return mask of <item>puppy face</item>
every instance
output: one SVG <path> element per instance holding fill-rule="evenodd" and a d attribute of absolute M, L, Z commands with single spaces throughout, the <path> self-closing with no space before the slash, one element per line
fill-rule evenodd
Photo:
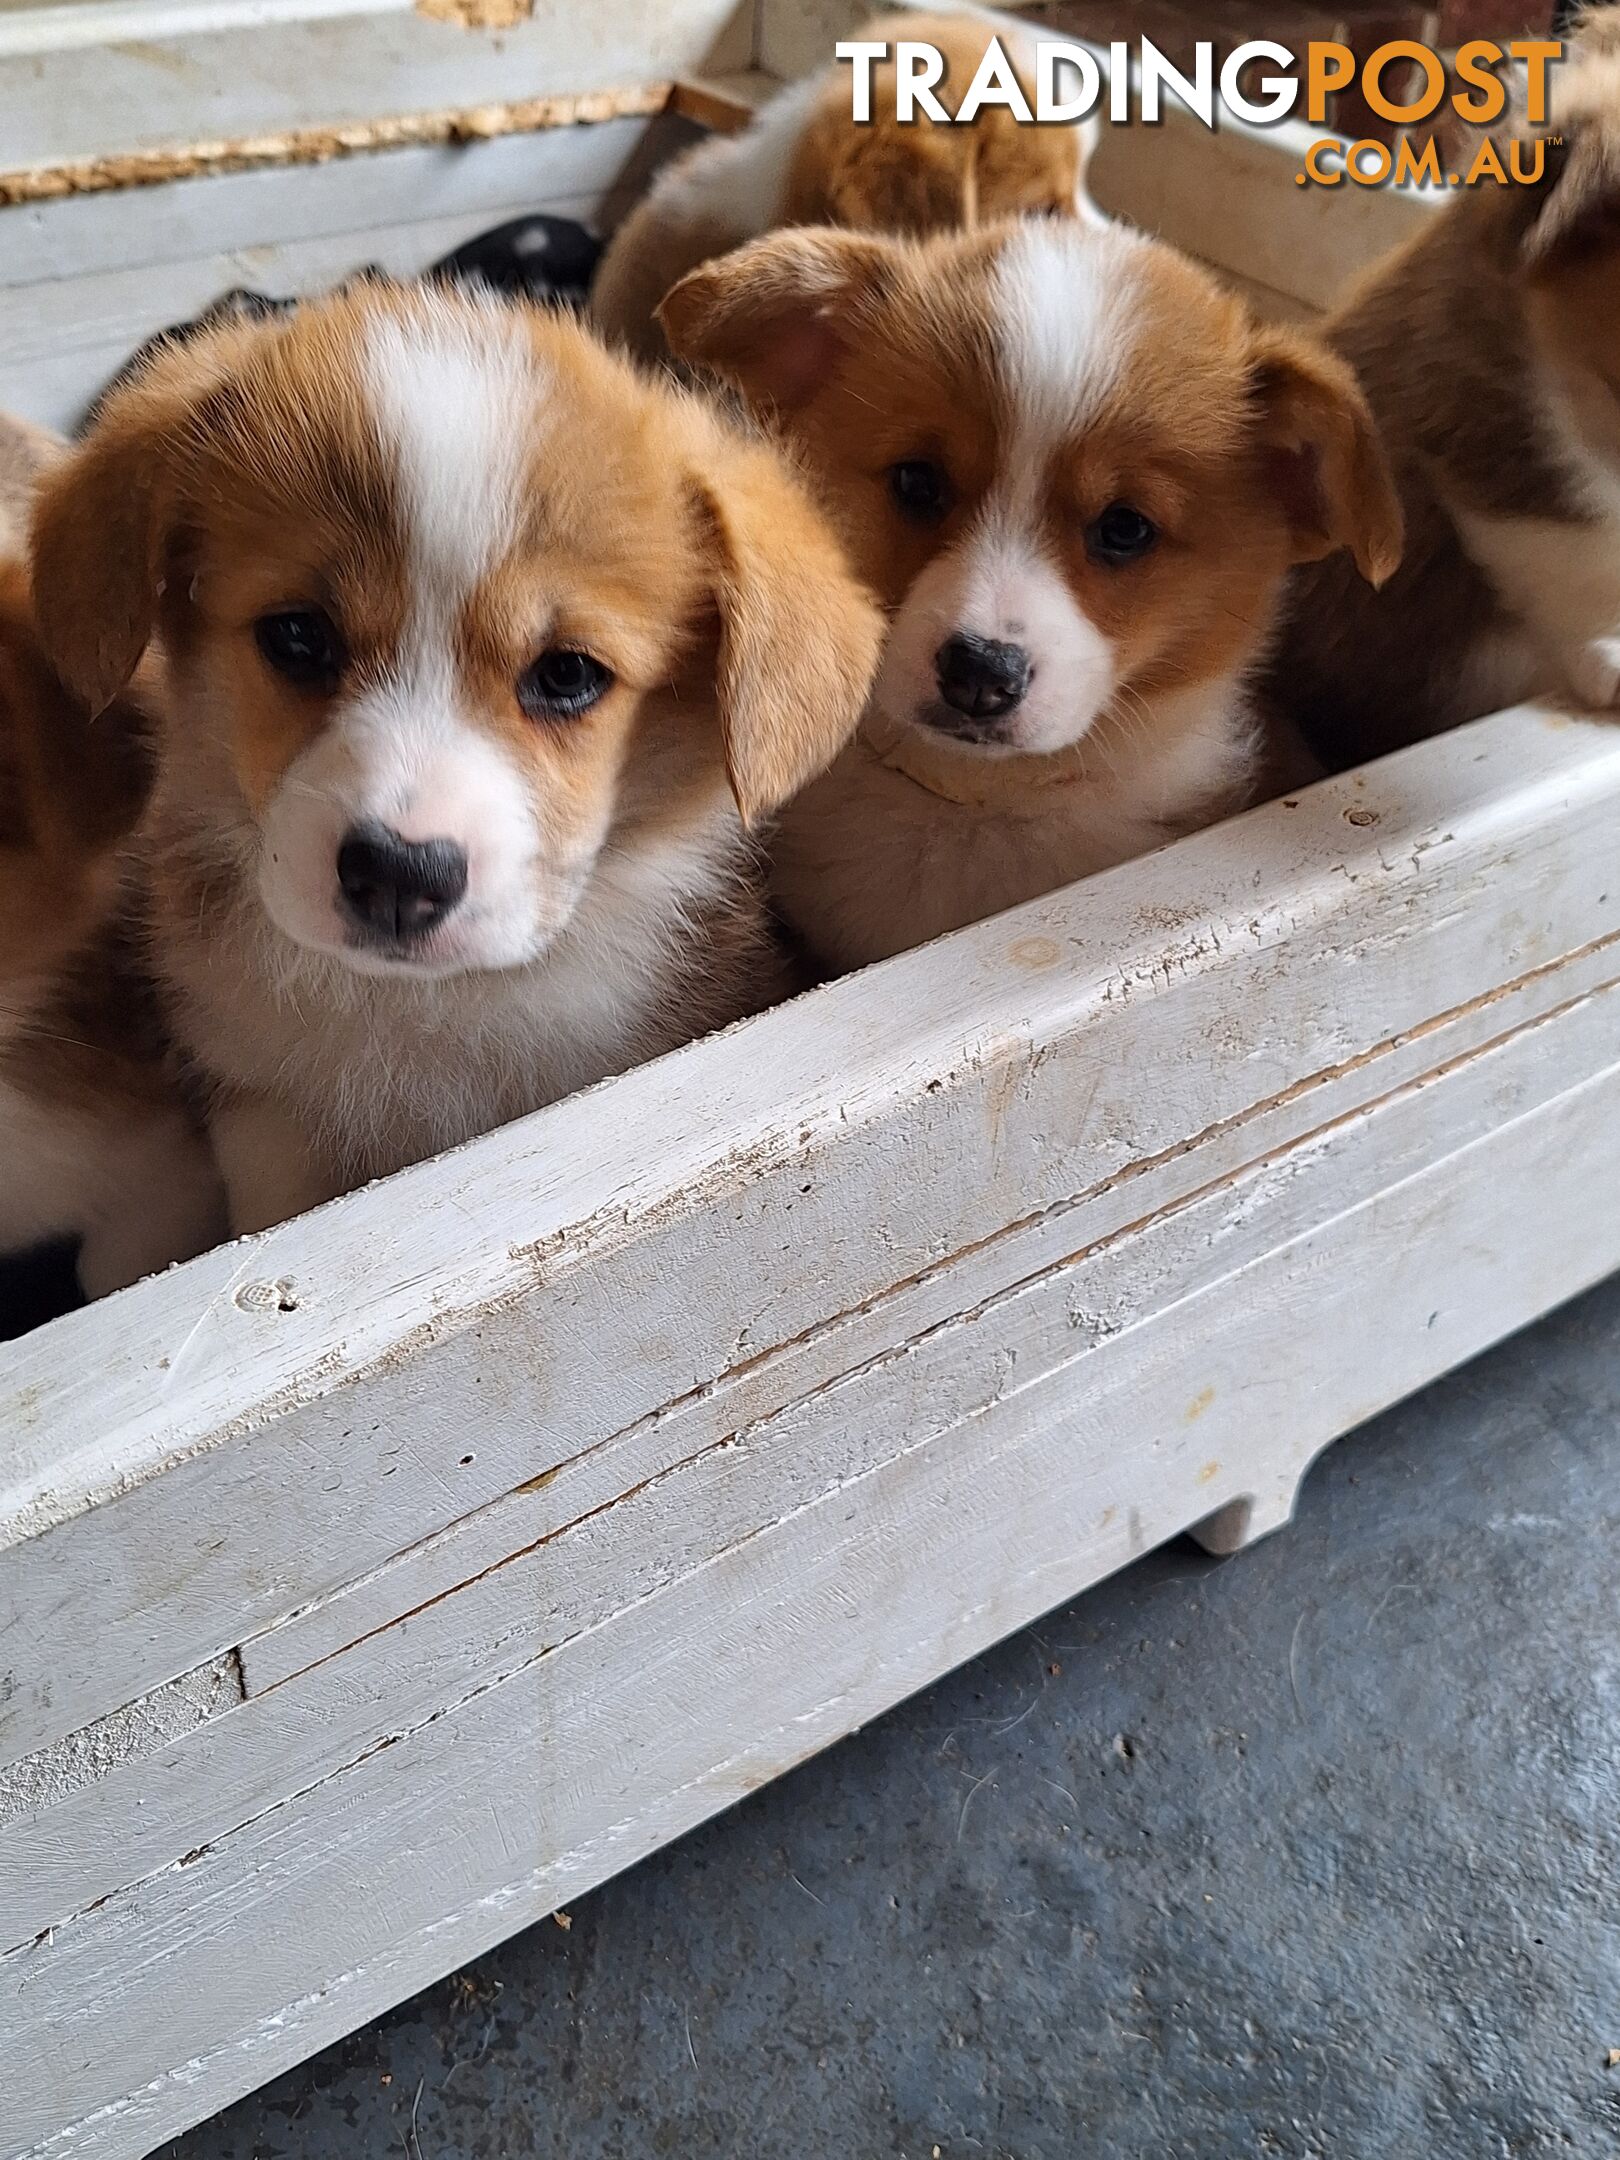
<path fill-rule="evenodd" d="M 692 273 L 667 297 L 662 316 L 677 354 L 718 369 L 800 438 L 841 516 L 858 565 L 880 590 L 893 619 L 876 697 L 890 719 L 939 731 L 990 753 L 1058 751 L 1106 724 L 1125 745 L 1140 732 L 1153 697 L 1231 673 L 1257 650 L 1287 565 L 1348 544 L 1368 577 L 1387 575 L 1399 553 L 1400 512 L 1361 396 L 1343 365 L 1289 333 L 1257 328 L 1241 305 L 1173 251 L 1124 230 L 1030 221 L 919 245 L 824 232 L 784 232 Z"/>
<path fill-rule="evenodd" d="M 93 700 L 107 696 L 157 623 L 170 666 L 164 783 L 212 790 L 210 807 L 278 930 L 365 973 L 435 974 L 518 965 L 540 954 L 572 916 L 609 834 L 703 812 L 730 784 L 746 817 L 772 806 L 830 758 L 854 722 L 878 638 L 871 612 L 824 526 L 775 457 L 730 439 L 696 403 L 648 387 L 565 320 L 461 296 L 371 286 L 271 325 L 230 328 L 157 364 L 112 402 L 83 449 L 45 492 L 35 530 L 40 617 L 62 667 Z"/>

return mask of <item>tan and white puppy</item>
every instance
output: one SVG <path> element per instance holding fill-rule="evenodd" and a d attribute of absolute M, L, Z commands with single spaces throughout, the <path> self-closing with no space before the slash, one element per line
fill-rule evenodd
<path fill-rule="evenodd" d="M 134 699 L 121 698 L 95 720 L 54 676 L 34 632 L 23 565 L 15 559 L 0 565 L 0 1253 L 15 1253 L 50 1238 L 78 1239 L 81 1286 L 93 1298 L 206 1248 L 224 1226 L 217 1179 L 199 1121 L 188 1112 L 171 1069 L 152 999 L 131 950 L 120 851 L 146 797 L 145 718 Z M 0 420 L 0 464 L 19 441 Z"/>
<path fill-rule="evenodd" d="M 1329 324 L 1329 339 L 1355 368 L 1384 433 L 1405 507 L 1409 543 L 1403 567 L 1375 594 L 1357 585 L 1340 562 L 1325 562 L 1296 581 L 1270 680 L 1270 693 L 1332 765 L 1346 766 L 1512 704 L 1542 695 L 1596 710 L 1620 706 L 1620 9 L 1592 16 L 1569 64 L 1556 74 L 1544 179 L 1535 185 L 1481 185 L 1456 192 L 1412 241 L 1368 275 Z"/>
<path fill-rule="evenodd" d="M 665 301 L 662 315 L 677 353 L 716 370 L 795 437 L 840 518 L 855 561 L 886 599 L 892 623 L 876 693 L 857 743 L 789 808 L 775 846 L 780 904 L 824 965 L 844 969 L 897 951 L 1129 858 L 1254 800 L 1264 765 L 1251 685 L 1289 565 L 1348 547 L 1362 576 L 1384 578 L 1399 557 L 1400 518 L 1365 405 L 1344 365 L 1293 331 L 1263 326 L 1198 268 L 1165 246 L 1118 227 L 1024 220 L 921 244 L 819 230 L 786 231 L 694 272 Z"/>
<path fill-rule="evenodd" d="M 67 678 L 97 707 L 116 692 L 155 632 L 164 664 L 154 794 L 139 840 L 152 956 L 175 1035 L 205 1082 L 235 1229 L 258 1227 L 483 1131 L 759 1007 L 786 987 L 759 901 L 745 830 L 831 759 L 856 723 L 880 644 L 880 621 L 811 500 L 774 450 L 745 441 L 697 399 L 644 381 L 566 318 L 463 295 L 371 284 L 268 324 L 226 327 L 164 354 L 116 396 L 43 493 L 35 530 L 35 591 L 48 642 Z"/>
<path fill-rule="evenodd" d="M 685 272 L 779 226 L 820 224 L 917 235 L 971 227 L 1008 215 L 1094 215 L 1083 175 L 1098 123 L 1022 125 L 1006 106 L 986 106 L 968 124 L 896 119 L 897 40 L 935 47 L 946 66 L 935 95 L 948 114 L 957 112 L 993 37 L 999 37 L 1027 98 L 1034 100 L 1033 41 L 1015 27 L 967 13 L 896 15 L 868 25 L 858 36 L 891 49 L 873 70 L 872 119 L 858 126 L 852 118 L 851 68 L 839 63 L 779 92 L 738 135 L 713 137 L 671 161 L 610 241 L 593 286 L 589 310 L 600 329 L 644 359 L 669 357 L 655 314 L 664 293 Z"/>

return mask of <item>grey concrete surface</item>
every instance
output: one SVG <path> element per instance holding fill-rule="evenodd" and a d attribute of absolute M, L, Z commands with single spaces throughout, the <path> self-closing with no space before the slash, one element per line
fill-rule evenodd
<path fill-rule="evenodd" d="M 968 2160 L 1482 2159 L 1620 2151 L 1620 1836 L 1620 1280 L 1339 1444 L 1316 1467 L 1291 1530 L 1224 1564 L 1176 1546 L 1137 1565 L 591 1897 L 167 2149 L 175 2160 L 732 2160 Z"/>

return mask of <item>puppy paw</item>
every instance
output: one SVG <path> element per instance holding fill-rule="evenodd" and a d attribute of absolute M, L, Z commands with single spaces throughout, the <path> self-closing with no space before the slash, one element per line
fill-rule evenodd
<path fill-rule="evenodd" d="M 1620 633 L 1594 639 L 1583 645 L 1566 649 L 1555 656 L 1559 690 L 1580 708 L 1595 712 L 1605 712 L 1620 707 Z"/>

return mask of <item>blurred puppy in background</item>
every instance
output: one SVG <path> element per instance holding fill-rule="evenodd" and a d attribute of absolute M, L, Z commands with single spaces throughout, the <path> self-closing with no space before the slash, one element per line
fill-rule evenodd
<path fill-rule="evenodd" d="M 1408 541 L 1402 568 L 1376 593 L 1359 584 L 1342 558 L 1321 562 L 1295 580 L 1268 690 L 1331 766 L 1347 766 L 1531 697 L 1612 711 L 1620 700 L 1620 8 L 1589 16 L 1564 69 L 1555 72 L 1544 178 L 1537 184 L 1479 185 L 1454 193 L 1411 242 L 1368 275 L 1329 324 L 1328 338 L 1355 369 L 1384 433 L 1405 507 Z"/>
<path fill-rule="evenodd" d="M 131 950 L 121 850 L 142 809 L 149 779 L 141 688 L 95 716 L 59 682 L 41 650 L 30 609 L 26 570 L 16 550 L 34 487 L 61 454 L 50 438 L 0 418 L 0 1255 L 52 1238 L 78 1239 L 81 1286 L 93 1298 L 206 1247 L 223 1227 L 215 1174 L 198 1122 L 187 1113 L 168 1062 L 154 1005 Z"/>
<path fill-rule="evenodd" d="M 891 619 L 885 659 L 858 741 L 785 812 L 775 844 L 775 887 L 784 912 L 824 966 L 843 970 L 903 949 L 1136 855 L 1254 801 L 1266 766 L 1252 687 L 1289 565 L 1346 549 L 1358 575 L 1379 582 L 1400 557 L 1400 515 L 1367 408 L 1345 364 L 1295 331 L 1261 325 L 1206 273 L 1170 248 L 1117 226 L 1026 220 L 920 243 L 816 229 L 786 230 L 692 272 L 665 300 L 661 316 L 678 356 L 716 371 L 799 445 Z"/>
<path fill-rule="evenodd" d="M 744 440 L 699 399 L 643 380 L 563 315 L 455 292 L 371 281 L 275 321 L 228 323 L 159 352 L 46 482 L 35 523 L 35 597 L 47 644 L 62 673 L 94 710 L 119 693 L 154 635 L 161 662 L 152 800 L 138 837 L 143 927 L 171 1026 L 205 1092 L 235 1231 L 257 1228 L 463 1140 L 754 1010 L 790 987 L 766 921 L 746 829 L 825 766 L 855 727 L 876 663 L 882 624 L 824 520 L 777 452 Z"/>
<path fill-rule="evenodd" d="M 592 290 L 591 316 L 604 333 L 644 359 L 669 357 L 655 312 L 666 290 L 687 271 L 779 226 L 829 224 L 859 230 L 921 235 L 978 225 L 1007 215 L 1092 216 L 1083 172 L 1097 126 L 1021 125 L 1004 106 L 986 106 L 972 123 L 940 125 L 921 114 L 903 125 L 896 117 L 897 65 L 892 57 L 874 69 L 871 122 L 854 124 L 849 66 L 840 63 L 780 92 L 738 135 L 712 138 L 671 161 L 610 241 Z M 1034 98 L 1032 41 L 1015 28 L 965 13 L 887 17 L 862 29 L 860 38 L 890 46 L 903 38 L 935 46 L 947 64 L 937 95 L 947 112 L 956 113 L 993 36 L 999 36 L 1027 97 Z"/>

